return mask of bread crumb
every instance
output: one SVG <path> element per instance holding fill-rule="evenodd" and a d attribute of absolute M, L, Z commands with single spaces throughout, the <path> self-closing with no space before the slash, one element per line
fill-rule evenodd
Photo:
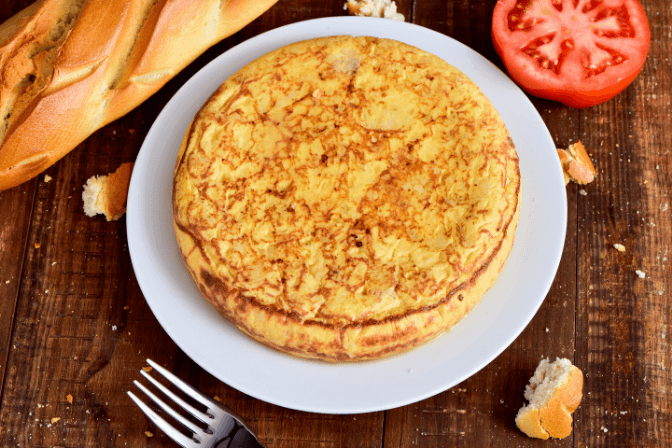
<path fill-rule="evenodd" d="M 41 244 L 37 243 L 35 243 L 34 246 L 35 249 L 39 249 L 41 246 Z"/>
<path fill-rule="evenodd" d="M 147 366 L 142 368 L 145 372 L 149 372 L 153 369 L 152 368 L 151 366 Z"/>
<path fill-rule="evenodd" d="M 126 212 L 126 203 L 133 163 L 123 163 L 115 172 L 108 175 L 94 176 L 88 179 L 83 191 L 82 196 L 84 203 L 84 211 L 87 216 L 92 217 L 98 214 L 105 214 L 107 221 L 117 220 Z"/>
<path fill-rule="evenodd" d="M 53 417 L 51 420 L 51 422 L 52 424 L 57 422 L 62 418 L 58 417 Z"/>
<path fill-rule="evenodd" d="M 560 160 L 563 171 L 564 180 L 566 186 L 570 180 L 583 185 L 587 184 L 593 181 L 597 173 L 595 168 L 580 140 L 575 143 L 569 145 L 567 150 L 557 148 L 557 153 Z"/>
<path fill-rule="evenodd" d="M 405 17 L 401 14 L 397 12 L 397 7 L 395 1 L 389 0 L 348 0 L 343 9 L 347 9 L 351 15 L 375 17 L 390 19 L 405 22 Z"/>
<path fill-rule="evenodd" d="M 549 333 L 548 332 L 550 331 L 549 328 L 545 328 L 545 332 Z"/>
<path fill-rule="evenodd" d="M 219 396 L 215 395 L 214 397 L 214 401 L 215 400 L 219 402 L 221 402 L 221 400 Z"/>
<path fill-rule="evenodd" d="M 52 177 L 48 175 L 45 175 L 44 178 L 44 182 L 47 183 L 51 181 L 52 179 Z"/>
<path fill-rule="evenodd" d="M 149 431 L 146 431 L 144 432 L 146 436 L 151 438 L 152 437 L 155 435 L 153 433 Z"/>
<path fill-rule="evenodd" d="M 621 244 L 620 244 L 617 243 L 612 246 L 618 251 L 621 252 L 625 252 L 626 250 L 625 246 L 624 246 Z"/>
<path fill-rule="evenodd" d="M 73 403 L 73 396 L 70 394 L 69 393 L 66 397 L 67 401 L 71 404 Z"/>
<path fill-rule="evenodd" d="M 582 190 L 579 190 L 579 194 L 583 195 L 584 196 L 588 195 L 587 194 L 587 193 L 584 189 L 580 189 Z"/>
<path fill-rule="evenodd" d="M 639 270 L 636 270 L 635 272 L 639 278 L 643 279 L 647 276 L 646 275 L 643 271 Z"/>

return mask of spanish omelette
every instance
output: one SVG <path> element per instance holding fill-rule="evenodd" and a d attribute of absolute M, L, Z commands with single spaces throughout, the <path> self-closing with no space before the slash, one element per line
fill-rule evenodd
<path fill-rule="evenodd" d="M 432 54 L 394 40 L 369 37 L 334 36 L 295 43 L 273 51 L 242 68 L 221 85 L 196 115 L 184 137 L 177 161 L 173 186 L 173 215 L 177 241 L 183 258 L 200 291 L 222 315 L 248 335 L 266 345 L 297 356 L 334 361 L 374 359 L 410 349 L 453 327 L 478 301 L 495 280 L 512 247 L 519 214 L 520 178 L 516 149 L 500 116 L 477 86 L 461 72 Z"/>

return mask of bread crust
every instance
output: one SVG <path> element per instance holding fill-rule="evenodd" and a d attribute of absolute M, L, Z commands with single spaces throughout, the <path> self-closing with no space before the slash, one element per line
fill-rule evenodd
<path fill-rule="evenodd" d="M 35 176 L 60 159 L 99 128 L 124 115 L 147 99 L 208 48 L 242 28 L 272 6 L 277 0 L 232 1 L 204 0 L 43 0 L 35 3 L 0 25 L 0 142 L 0 190 L 11 188 Z"/>
<path fill-rule="evenodd" d="M 173 196 L 173 215 L 177 241 L 186 265 L 203 295 L 239 329 L 263 344 L 300 357 L 336 361 L 374 359 L 408 350 L 451 328 L 476 304 L 497 277 L 513 244 L 520 206 L 520 177 L 517 154 L 499 115 L 470 79 L 436 57 L 396 41 L 363 37 L 336 36 L 297 43 L 271 53 L 245 67 L 222 85 L 198 114 L 184 137 L 177 162 Z M 374 81 L 387 75 L 423 79 L 425 85 L 409 84 L 403 92 L 382 88 L 390 83 Z M 269 222 L 287 236 L 266 245 L 263 227 Z M 440 114 L 435 119 L 421 113 L 426 101 L 450 117 L 466 117 L 453 121 Z M 433 188 L 421 189 L 424 177 L 443 192 L 451 184 L 456 190 L 440 198 Z M 422 125 L 450 141 L 422 140 Z M 244 214 L 239 206 L 247 195 L 257 197 Z M 293 172 L 289 190 L 279 186 L 284 180 L 282 172 Z M 437 257 L 420 269 L 409 254 L 419 253 L 417 264 Z M 469 205 L 456 203 L 471 194 L 477 199 Z M 411 117 L 402 109 L 406 104 L 420 115 Z M 414 100 L 413 89 L 428 89 Z M 274 218 L 255 217 L 266 209 Z M 460 245 L 468 246 L 463 253 L 452 253 Z M 413 228 L 424 231 L 412 241 Z M 252 167 L 258 162 L 265 164 L 261 171 Z M 372 180 L 360 191 L 359 187 L 368 177 Z M 369 120 L 385 130 L 363 124 Z M 274 251 L 271 257 L 259 253 L 265 250 Z M 404 63 L 412 67 L 402 75 Z M 383 104 L 383 110 L 368 111 Z M 306 67 L 321 67 L 315 72 Z"/>

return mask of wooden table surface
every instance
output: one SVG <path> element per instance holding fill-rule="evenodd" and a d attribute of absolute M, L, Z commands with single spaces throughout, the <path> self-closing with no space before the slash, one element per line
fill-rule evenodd
<path fill-rule="evenodd" d="M 668 330 L 671 317 L 671 268 L 672 208 L 670 167 L 672 70 L 670 61 L 672 16 L 669 0 L 643 0 L 654 40 L 642 73 L 626 91 L 602 105 L 581 110 L 530 97 L 560 148 L 580 139 L 588 149 L 600 174 L 588 187 L 569 184 L 567 237 L 560 266 L 552 287 L 535 318 L 511 346 L 480 372 L 451 389 L 420 402 L 392 410 L 358 415 L 323 415 L 290 410 L 257 400 L 221 383 L 188 358 L 165 333 L 146 304 L 133 271 L 128 250 L 125 219 L 114 222 L 83 215 L 81 188 L 89 177 L 114 171 L 121 163 L 133 161 L 157 114 L 182 84 L 201 67 L 227 49 L 266 30 L 308 19 L 344 15 L 343 0 L 283 0 L 241 31 L 211 49 L 143 105 L 99 131 L 36 179 L 0 194 L 0 447 L 177 447 L 141 413 L 126 395 L 148 356 L 240 413 L 268 448 L 481 447 L 672 447 L 672 360 Z M 523 401 L 523 389 L 541 357 L 567 357 L 585 372 L 584 399 L 574 415 L 574 433 L 564 440 L 531 440 L 515 428 L 514 418 Z M 455 38 L 503 68 L 490 40 L 490 26 L 495 0 L 401 0 L 396 3 L 406 20 Z M 0 4 L 0 23 L 31 2 L 27 0 L 3 0 Z M 613 243 L 624 244 L 626 252 L 614 250 Z M 635 270 L 646 272 L 646 278 L 637 277 Z"/>

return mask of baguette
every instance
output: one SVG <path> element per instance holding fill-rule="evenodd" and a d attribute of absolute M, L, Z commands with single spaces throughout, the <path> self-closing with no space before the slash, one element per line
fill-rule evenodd
<path fill-rule="evenodd" d="M 273 5 L 276 0 L 39 0 L 0 25 L 0 191 L 20 184 L 39 174 L 73 149 L 99 128 L 124 115 L 143 102 L 211 46 L 241 29 Z"/>
<path fill-rule="evenodd" d="M 520 430 L 530 437 L 543 439 L 554 438 L 564 438 L 570 435 L 572 431 L 572 414 L 578 407 L 582 399 L 583 373 L 567 359 L 557 359 L 551 364 L 548 359 L 544 359 L 539 364 L 525 391 L 524 396 L 530 403 L 519 410 L 516 419 L 516 424 Z"/>

